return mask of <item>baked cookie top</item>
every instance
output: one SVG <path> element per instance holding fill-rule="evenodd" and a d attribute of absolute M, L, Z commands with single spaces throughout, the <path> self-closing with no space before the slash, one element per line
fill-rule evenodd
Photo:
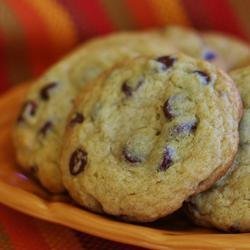
<path fill-rule="evenodd" d="M 220 229 L 232 232 L 243 232 L 250 231 L 250 67 L 248 67 L 236 70 L 230 73 L 240 91 L 243 102 L 244 110 L 244 114 L 240 124 L 239 133 L 240 131 L 240 138 L 239 149 L 233 165 L 229 172 L 209 190 L 194 197 L 188 205 L 189 213 L 196 223 L 207 226 L 214 226 Z"/>
<path fill-rule="evenodd" d="M 63 187 L 59 167 L 59 157 L 61 150 L 62 143 L 61 138 L 64 131 L 66 120 L 73 103 L 75 97 L 84 84 L 91 80 L 116 63 L 125 59 L 132 58 L 142 54 L 159 54 L 172 52 L 173 50 L 171 46 L 167 44 L 166 40 L 153 32 L 141 33 L 127 32 L 129 33 L 119 33 L 92 40 L 84 45 L 53 67 L 35 82 L 27 95 L 20 112 L 14 131 L 14 143 L 16 147 L 18 161 L 25 170 L 33 172 L 47 189 L 53 192 L 58 192 L 63 191 Z"/>
<path fill-rule="evenodd" d="M 238 124 L 241 114 L 241 103 L 239 95 L 231 79 L 225 74 L 209 63 L 191 58 L 181 54 L 172 54 L 167 56 L 153 57 L 140 57 L 123 63 L 102 75 L 92 85 L 85 87 L 83 95 L 79 97 L 69 119 L 65 136 L 61 167 L 64 184 L 73 198 L 79 203 L 92 210 L 107 213 L 134 221 L 152 221 L 171 213 L 180 207 L 184 201 L 192 194 L 207 188 L 221 176 L 229 167 L 238 147 Z"/>
<path fill-rule="evenodd" d="M 250 45 L 232 36 L 223 34 L 218 32 L 203 32 L 202 37 L 207 45 L 208 46 L 214 49 L 222 59 L 225 64 L 227 70 L 237 69 L 238 68 L 249 65 L 250 61 Z"/>
<path fill-rule="evenodd" d="M 199 32 L 191 28 L 176 26 L 168 26 L 162 30 L 161 33 L 166 39 L 180 51 L 190 56 L 204 60 L 205 60 L 218 66 L 223 69 L 227 69 L 225 63 L 223 59 L 218 53 L 215 48 L 206 43 L 202 37 Z"/>
<path fill-rule="evenodd" d="M 250 49 L 249 45 L 238 39 L 228 35 L 216 32 L 206 32 L 200 33 L 197 31 L 190 28 L 175 26 L 169 26 L 164 29 L 162 33 L 170 43 L 176 47 L 179 50 L 193 57 L 203 59 L 215 64 L 221 68 L 228 71 L 232 69 L 238 68 L 243 66 L 250 62 Z"/>

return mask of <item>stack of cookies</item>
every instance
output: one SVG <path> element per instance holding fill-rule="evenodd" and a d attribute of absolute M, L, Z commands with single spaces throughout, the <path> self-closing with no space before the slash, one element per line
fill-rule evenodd
<path fill-rule="evenodd" d="M 118 33 L 89 41 L 44 74 L 33 84 L 22 106 L 15 126 L 13 139 L 16 149 L 17 160 L 22 168 L 37 178 L 43 186 L 53 193 L 67 192 L 77 203 L 94 212 L 110 214 L 129 221 L 146 222 L 154 221 L 172 213 L 183 206 L 192 220 L 198 225 L 211 226 L 227 231 L 236 232 L 250 231 L 250 68 L 250 47 L 237 39 L 211 32 L 201 34 L 195 31 L 178 27 L 168 27 L 164 29 L 144 32 L 134 32 Z"/>

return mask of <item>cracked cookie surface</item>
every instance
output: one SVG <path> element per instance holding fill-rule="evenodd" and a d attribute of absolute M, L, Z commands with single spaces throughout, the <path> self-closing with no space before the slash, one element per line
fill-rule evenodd
<path fill-rule="evenodd" d="M 241 101 L 237 90 L 230 78 L 211 64 L 179 54 L 172 54 L 158 57 L 142 57 L 122 63 L 99 77 L 94 84 L 87 86 L 84 90 L 84 94 L 78 98 L 69 119 L 65 136 L 61 167 L 64 184 L 72 197 L 80 204 L 96 212 L 105 212 L 128 220 L 145 222 L 152 221 L 171 213 L 180 207 L 185 200 L 191 195 L 207 188 L 219 178 L 229 167 L 238 147 L 238 124 L 241 114 Z M 71 124 L 78 113 L 84 117 L 84 122 Z"/>

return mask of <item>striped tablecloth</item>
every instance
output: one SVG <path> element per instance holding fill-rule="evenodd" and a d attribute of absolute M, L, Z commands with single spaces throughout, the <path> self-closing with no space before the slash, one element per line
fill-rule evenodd
<path fill-rule="evenodd" d="M 4 90 L 12 85 L 34 77 L 40 74 L 50 65 L 81 42 L 91 37 L 98 35 L 107 33 L 118 30 L 139 29 L 143 29 L 149 27 L 157 27 L 169 24 L 176 24 L 188 26 L 193 26 L 199 29 L 212 29 L 219 30 L 234 34 L 244 39 L 250 39 L 250 24 L 249 20 L 250 0 L 0 0 L 0 90 Z"/>
<path fill-rule="evenodd" d="M 49 66 L 80 43 L 92 37 L 118 30 L 143 29 L 150 27 L 159 27 L 169 24 L 177 24 L 185 26 L 193 26 L 198 29 L 207 30 L 213 29 L 233 34 L 246 40 L 250 40 L 250 1 L 246 0 L 0 0 L 0 93 L 14 85 L 33 78 L 39 75 Z M 39 249 L 43 250 L 106 249 L 140 249 L 124 245 L 104 240 L 74 231 L 70 229 L 29 217 L 4 206 L 0 204 L 0 249 L 34 250 Z"/>

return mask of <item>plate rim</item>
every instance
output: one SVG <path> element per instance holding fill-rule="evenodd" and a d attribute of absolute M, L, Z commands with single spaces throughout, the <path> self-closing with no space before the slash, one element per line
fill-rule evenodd
<path fill-rule="evenodd" d="M 106 218 L 105 217 L 71 205 L 66 203 L 53 201 L 46 201 L 36 195 L 17 187 L 7 184 L 0 180 L 0 203 L 12 208 L 13 209 L 36 218 L 55 223 L 92 235 L 117 242 L 148 248 L 161 249 L 180 249 L 180 247 L 187 249 L 228 249 L 236 240 L 240 247 L 234 249 L 249 249 L 250 242 L 249 233 L 234 234 L 220 233 L 215 234 L 209 233 L 197 233 L 197 238 L 200 241 L 194 242 L 194 234 L 192 233 L 175 232 L 168 230 L 164 230 L 141 226 L 113 220 Z M 61 207 L 62 205 L 66 211 L 71 213 L 71 219 L 65 220 L 65 213 L 60 213 Z M 83 220 L 78 222 L 75 220 L 79 214 L 83 215 L 89 219 L 89 221 Z M 242 243 L 242 238 L 244 237 L 248 239 L 249 243 Z M 112 226 L 111 228 L 99 227 L 98 224 L 101 226 L 104 224 Z M 220 237 L 226 238 L 226 242 L 224 241 L 221 243 L 218 241 Z M 28 205 L 30 201 L 33 205 L 32 208 Z M 72 220 L 72 215 L 73 214 L 75 219 Z M 186 242 L 183 245 L 179 242 Z M 213 241 L 217 241 L 216 245 Z M 206 242 L 206 246 L 202 244 Z M 151 235 L 150 239 L 147 237 Z M 144 232 L 142 235 L 142 229 Z"/>

